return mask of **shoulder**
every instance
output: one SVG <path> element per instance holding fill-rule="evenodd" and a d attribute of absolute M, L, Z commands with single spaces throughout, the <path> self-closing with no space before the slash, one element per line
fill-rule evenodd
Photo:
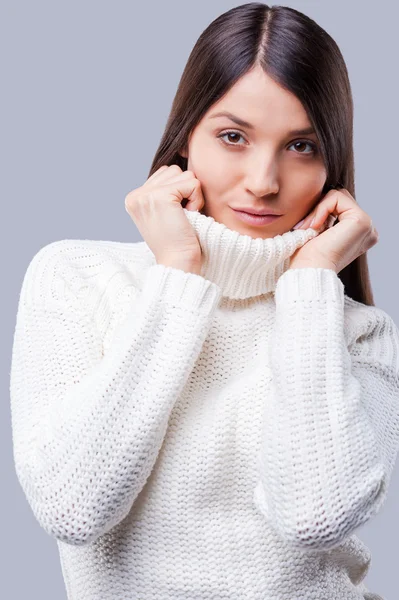
<path fill-rule="evenodd" d="M 70 299 L 84 301 L 104 292 L 118 274 L 122 274 L 134 285 L 139 285 L 148 267 L 155 262 L 155 258 L 145 242 L 136 242 L 128 243 L 113 241 L 78 239 L 64 239 L 51 242 L 40 248 L 33 256 L 28 264 L 23 279 L 20 299 L 32 302 L 43 307 Z"/>
<path fill-rule="evenodd" d="M 359 336 L 372 331 L 377 328 L 384 327 L 391 327 L 396 325 L 392 317 L 382 309 L 376 306 L 370 306 L 355 300 L 345 294 L 344 297 L 344 316 L 346 325 L 353 335 Z"/>
<path fill-rule="evenodd" d="M 345 335 L 348 346 L 352 353 L 353 358 L 362 358 L 373 357 L 381 362 L 386 362 L 394 366 L 399 370 L 399 330 L 394 320 L 389 314 L 379 307 L 366 305 L 351 298 L 345 295 L 344 298 L 344 323 Z"/>

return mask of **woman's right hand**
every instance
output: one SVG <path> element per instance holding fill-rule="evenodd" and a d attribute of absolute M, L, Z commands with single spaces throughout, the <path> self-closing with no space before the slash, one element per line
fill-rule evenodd
<path fill-rule="evenodd" d="M 125 208 L 158 261 L 156 262 L 172 266 L 189 265 L 199 271 L 201 263 L 201 248 L 196 233 L 184 213 L 181 203 L 184 199 L 188 199 L 186 210 L 201 210 L 205 205 L 200 182 L 195 176 L 193 172 L 188 170 L 183 172 L 178 165 L 163 165 L 149 177 L 143 185 L 129 192 L 125 198 Z"/>

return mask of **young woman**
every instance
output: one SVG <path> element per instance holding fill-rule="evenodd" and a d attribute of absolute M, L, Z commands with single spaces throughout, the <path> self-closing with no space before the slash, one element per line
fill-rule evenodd
<path fill-rule="evenodd" d="M 291 8 L 252 3 L 233 8 L 212 22 L 198 39 L 182 76 L 165 131 L 146 182 L 125 197 L 125 207 L 145 240 L 138 243 L 60 239 L 40 249 L 27 268 L 21 291 L 14 339 L 11 378 L 12 421 L 16 472 L 39 525 L 57 540 L 69 600 L 151 599 L 318 600 L 378 599 L 363 583 L 371 561 L 370 551 L 355 534 L 359 527 L 377 514 L 386 499 L 399 443 L 399 332 L 392 318 L 374 305 L 365 254 L 379 240 L 371 219 L 354 200 L 353 105 L 345 62 L 335 42 L 314 20 Z"/>

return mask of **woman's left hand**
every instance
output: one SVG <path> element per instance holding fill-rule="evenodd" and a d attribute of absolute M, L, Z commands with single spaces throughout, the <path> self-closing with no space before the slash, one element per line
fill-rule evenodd
<path fill-rule="evenodd" d="M 292 255 L 289 268 L 312 267 L 319 267 L 331 269 L 338 273 L 345 267 L 377 243 L 379 238 L 376 230 L 369 215 L 361 209 L 352 196 L 346 189 L 333 189 L 328 192 L 310 213 L 306 217 L 299 229 L 306 229 L 311 227 L 321 232 L 318 236 L 308 241 Z M 337 217 L 339 222 L 332 226 Z M 311 226 L 313 216 L 314 220 Z"/>

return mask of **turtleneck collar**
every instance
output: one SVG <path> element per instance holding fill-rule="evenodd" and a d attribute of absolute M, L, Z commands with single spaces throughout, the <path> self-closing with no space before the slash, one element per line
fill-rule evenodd
<path fill-rule="evenodd" d="M 220 286 L 223 296 L 235 299 L 245 299 L 270 292 L 274 292 L 278 278 L 288 269 L 291 257 L 295 251 L 311 239 L 317 236 L 319 232 L 311 228 L 304 230 L 291 230 L 268 239 L 256 238 L 236 232 L 213 218 L 196 211 L 190 211 L 184 208 L 184 212 L 197 234 L 202 250 L 202 266 L 201 275 Z"/>

